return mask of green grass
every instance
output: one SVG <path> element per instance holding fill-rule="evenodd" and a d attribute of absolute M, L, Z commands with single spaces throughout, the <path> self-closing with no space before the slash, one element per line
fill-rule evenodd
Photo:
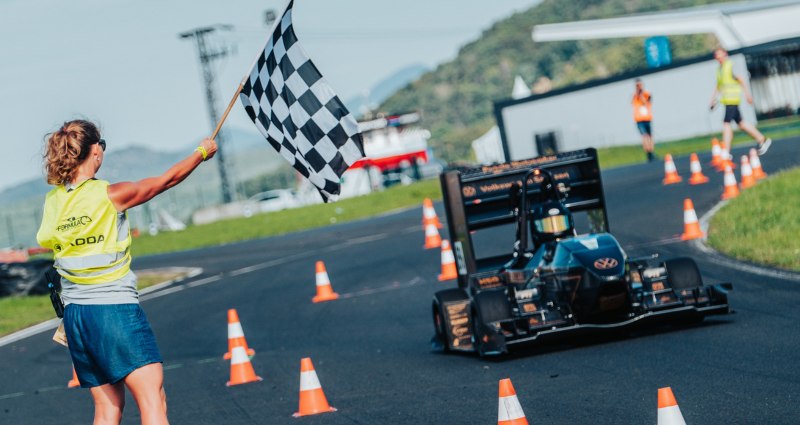
<path fill-rule="evenodd" d="M 144 271 L 146 272 L 136 272 L 137 276 L 137 286 L 139 290 L 141 290 L 159 283 L 165 282 L 168 280 L 174 279 L 180 276 L 182 274 L 170 273 L 151 273 Z"/>
<path fill-rule="evenodd" d="M 45 321 L 56 317 L 48 295 L 35 295 L 33 296 L 9 297 L 0 298 L 0 337 L 16 331 Z M 140 290 L 153 285 L 176 277 L 174 273 L 149 273 L 145 272 L 138 275 L 138 287 Z"/>
<path fill-rule="evenodd" d="M 714 248 L 732 257 L 791 270 L 800 271 L 800 211 L 800 191 L 797 183 L 800 179 L 800 167 L 772 177 L 745 191 L 720 210 L 713 218 L 710 224 L 708 242 Z"/>
<path fill-rule="evenodd" d="M 165 232 L 155 236 L 143 235 L 137 238 L 133 245 L 133 255 L 142 255 L 171 252 L 219 245 L 299 231 L 369 217 L 397 209 L 421 205 L 423 198 L 441 199 L 438 180 L 434 179 L 415 183 L 409 186 L 395 187 L 370 195 L 346 199 L 330 204 L 323 204 L 259 215 L 248 218 L 237 218 L 199 226 L 190 226 L 182 232 Z M 645 158 L 639 145 L 598 149 L 601 168 L 608 168 L 642 162 Z M 711 135 L 677 141 L 657 143 L 656 153 L 661 156 L 668 153 L 678 156 L 695 152 L 709 151 Z M 800 117 L 790 117 L 759 121 L 759 128 L 768 136 L 776 139 L 800 134 Z M 734 145 L 752 142 L 747 135 L 739 131 L 735 134 Z"/>
<path fill-rule="evenodd" d="M 710 134 L 702 136 L 676 141 L 656 143 L 655 148 L 656 155 L 662 158 L 668 153 L 674 156 L 679 156 L 709 151 L 711 147 L 711 138 L 716 137 L 721 140 L 721 134 Z M 645 156 L 640 145 L 632 145 L 597 149 L 601 168 L 608 168 L 644 162 Z M 800 134 L 800 117 L 793 116 L 759 121 L 758 128 L 766 136 L 775 139 L 793 136 Z M 754 142 L 750 136 L 741 131 L 735 131 L 733 142 L 734 146 Z"/>
<path fill-rule="evenodd" d="M 38 295 L 37 296 L 15 297 L 10 297 L 0 298 L 0 337 L 15 331 L 44 321 L 56 317 L 50 302 L 48 295 Z"/>
<path fill-rule="evenodd" d="M 425 197 L 441 199 L 438 178 L 415 183 L 407 186 L 397 186 L 371 195 L 344 199 L 335 203 L 314 205 L 306 207 L 256 215 L 251 217 L 226 220 L 199 226 L 188 226 L 186 230 L 179 232 L 164 232 L 155 236 L 143 235 L 134 240 L 132 250 L 133 256 L 168 252 L 219 245 L 277 235 L 370 217 L 382 213 L 407 207 L 420 206 Z"/>

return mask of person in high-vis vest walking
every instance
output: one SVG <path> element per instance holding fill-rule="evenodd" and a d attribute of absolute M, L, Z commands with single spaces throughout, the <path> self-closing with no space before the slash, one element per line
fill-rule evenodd
<path fill-rule="evenodd" d="M 74 120 L 67 123 L 46 138 L 44 165 L 48 184 L 56 186 L 46 195 L 41 225 L 36 238 L 42 246 L 53 250 L 56 268 L 61 277 L 62 287 L 61 297 L 65 305 L 63 323 L 71 356 L 81 387 L 90 389 L 95 408 L 94 425 L 120 424 L 125 400 L 125 386 L 131 392 L 141 412 L 141 424 L 168 425 L 163 378 L 162 360 L 152 330 L 138 302 L 137 279 L 130 269 L 131 257 L 130 251 L 131 239 L 127 210 L 143 203 L 181 182 L 202 162 L 214 156 L 217 146 L 213 139 L 205 139 L 192 154 L 174 165 L 162 175 L 135 182 L 111 183 L 94 178 L 103 163 L 106 144 L 95 124 L 83 120 Z"/>
<path fill-rule="evenodd" d="M 652 116 L 652 104 L 651 95 L 649 91 L 644 90 L 643 83 L 640 79 L 635 79 L 635 92 L 632 99 L 633 112 L 634 120 L 641 135 L 642 139 L 642 146 L 646 154 L 648 162 L 652 162 L 656 159 L 653 153 L 654 149 L 654 143 L 652 137 L 652 130 L 651 126 Z"/>
<path fill-rule="evenodd" d="M 742 92 L 744 92 L 746 100 L 750 105 L 754 102 L 745 82 L 742 78 L 733 74 L 733 63 L 730 59 L 726 50 L 720 47 L 714 50 L 714 57 L 720 64 L 716 77 L 716 86 L 711 98 L 710 108 L 714 110 L 718 96 L 720 103 L 726 107 L 723 122 L 723 150 L 730 151 L 733 134 L 731 121 L 736 122 L 738 126 L 758 142 L 758 152 L 761 156 L 766 153 L 772 143 L 771 139 L 767 138 L 754 126 L 743 120 L 739 108 Z"/>

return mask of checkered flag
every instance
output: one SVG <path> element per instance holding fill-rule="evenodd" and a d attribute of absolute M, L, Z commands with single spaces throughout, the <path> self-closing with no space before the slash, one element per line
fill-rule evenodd
<path fill-rule="evenodd" d="M 292 0 L 287 7 L 281 19 L 245 81 L 239 97 L 248 115 L 268 141 L 290 164 L 318 188 L 325 201 L 335 200 L 340 191 L 340 179 L 348 167 L 364 156 L 363 141 L 355 120 L 299 44 L 292 25 Z"/>

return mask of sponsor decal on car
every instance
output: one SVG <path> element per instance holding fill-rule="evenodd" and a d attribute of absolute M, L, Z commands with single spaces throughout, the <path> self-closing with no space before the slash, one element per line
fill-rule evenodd
<path fill-rule="evenodd" d="M 601 270 L 605 270 L 613 268 L 618 265 L 618 261 L 614 258 L 604 257 L 606 258 L 601 258 L 595 261 L 593 265 L 596 269 Z"/>

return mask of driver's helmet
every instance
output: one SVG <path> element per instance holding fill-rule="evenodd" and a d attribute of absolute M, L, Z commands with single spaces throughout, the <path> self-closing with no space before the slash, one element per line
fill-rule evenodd
<path fill-rule="evenodd" d="M 567 236 L 574 235 L 574 224 L 572 216 L 570 212 L 561 202 L 555 201 L 548 201 L 536 206 L 532 212 L 531 217 L 531 233 L 535 240 L 539 243 L 549 242 Z"/>

